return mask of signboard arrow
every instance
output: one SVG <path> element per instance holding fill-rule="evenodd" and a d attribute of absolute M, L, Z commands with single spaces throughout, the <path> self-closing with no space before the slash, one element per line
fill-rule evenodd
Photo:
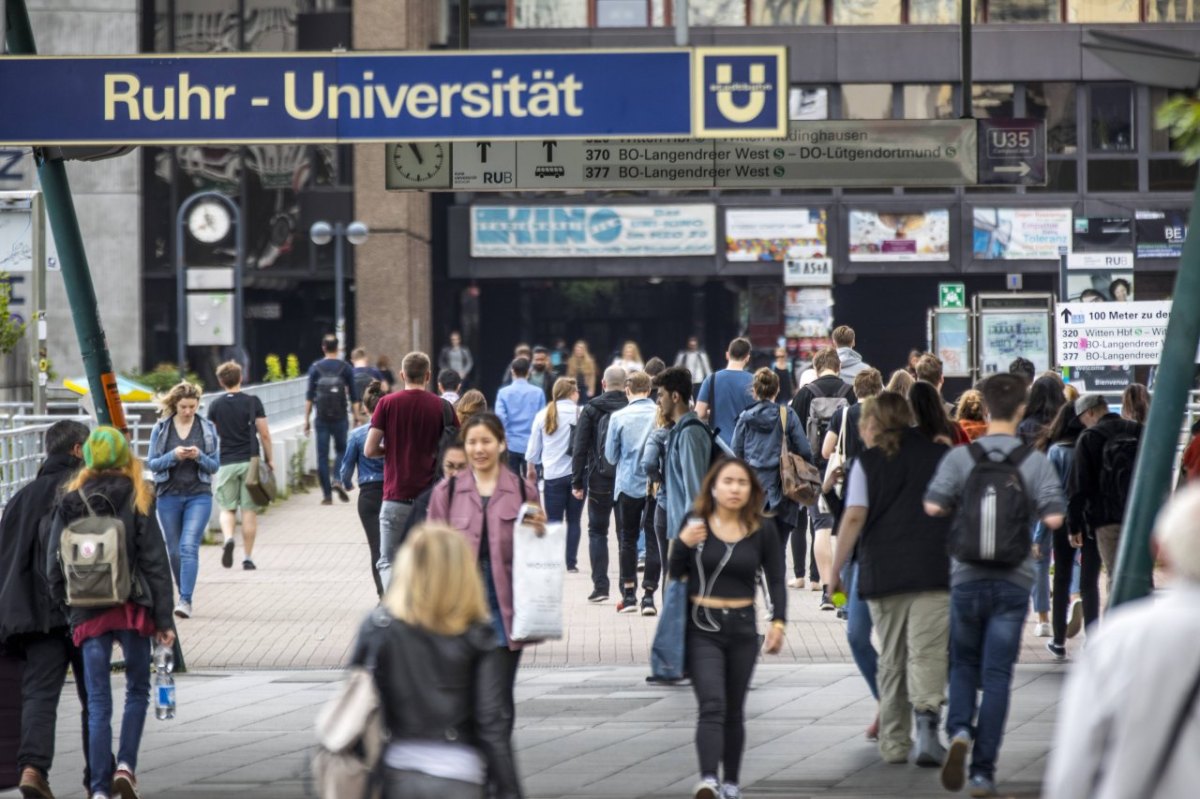
<path fill-rule="evenodd" d="M 1072 316 L 1070 309 L 1064 307 L 1060 314 L 1063 320 L 1063 324 L 1069 324 Z"/>
<path fill-rule="evenodd" d="M 1024 177 L 1031 172 L 1031 168 L 1026 162 L 1022 162 L 1018 165 L 1012 165 L 998 166 L 994 167 L 994 171 L 1002 173 L 1015 173 L 1022 177 Z"/>

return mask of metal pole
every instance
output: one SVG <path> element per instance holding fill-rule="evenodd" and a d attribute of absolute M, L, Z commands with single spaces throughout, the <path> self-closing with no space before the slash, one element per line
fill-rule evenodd
<path fill-rule="evenodd" d="M 961 5 L 960 37 L 961 53 L 961 86 L 960 117 L 964 119 L 973 118 L 973 87 L 972 40 L 973 6 L 972 0 L 962 0 Z"/>
<path fill-rule="evenodd" d="M 236 204 L 229 198 L 225 198 L 227 205 L 231 206 L 234 213 L 236 228 L 236 250 L 234 272 L 234 312 L 235 348 L 237 349 L 239 364 L 245 368 L 250 366 L 245 337 L 244 312 L 244 278 L 245 256 L 247 248 L 247 237 L 244 207 L 246 200 L 246 192 L 242 191 Z M 247 175 L 243 157 L 242 174 Z"/>
<path fill-rule="evenodd" d="M 176 360 L 181 382 L 186 379 L 186 358 L 187 354 L 186 333 L 187 323 L 186 306 L 184 225 L 186 213 L 193 203 L 196 195 L 191 195 L 181 204 L 177 212 L 175 236 L 176 240 L 175 257 L 177 324 Z"/>
<path fill-rule="evenodd" d="M 685 47 L 689 45 L 689 4 L 688 0 L 674 0 L 673 12 L 675 27 L 675 42 L 676 46 Z"/>
<path fill-rule="evenodd" d="M 335 267 L 335 332 L 338 344 L 338 358 L 345 358 L 345 327 L 344 304 L 344 270 L 345 226 L 339 222 L 334 225 Z"/>
<path fill-rule="evenodd" d="M 35 149 L 39 178 L 46 201 L 46 207 L 60 259 L 63 279 L 98 423 L 125 430 L 126 422 L 118 387 L 100 318 L 94 287 L 76 214 L 64 162 L 60 160 L 46 160 L 42 151 Z M 36 47 L 25 0 L 11 0 L 6 5 L 8 51 L 15 55 L 37 55 Z"/>
<path fill-rule="evenodd" d="M 31 201 L 32 236 L 31 303 L 28 326 L 31 368 L 33 411 L 35 415 L 44 415 L 46 411 L 47 354 L 46 349 L 47 328 L 46 317 L 46 263 L 44 211 L 41 196 L 36 194 Z"/>
<path fill-rule="evenodd" d="M 459 38 L 458 45 L 458 49 L 464 50 L 469 49 L 470 17 L 470 0 L 459 0 L 458 7 Z"/>
<path fill-rule="evenodd" d="M 1118 559 L 1110 605 L 1115 606 L 1147 595 L 1150 591 L 1154 564 L 1150 549 L 1150 537 L 1158 513 L 1168 497 L 1183 416 L 1195 372 L 1195 357 L 1200 339 L 1200 236 L 1191 236 L 1185 241 L 1175 285 L 1171 315 L 1156 377 L 1154 398 L 1140 448 L 1128 507 L 1120 540 Z M 1188 220 L 1193 229 L 1200 230 L 1200 205 L 1200 184 L 1198 180 Z"/>

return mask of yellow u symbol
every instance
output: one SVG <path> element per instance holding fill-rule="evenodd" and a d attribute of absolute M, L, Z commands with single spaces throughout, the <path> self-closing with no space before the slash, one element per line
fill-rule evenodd
<path fill-rule="evenodd" d="M 749 97 L 744 105 L 739 105 L 734 101 L 732 89 L 718 89 L 716 101 L 718 109 L 727 120 L 737 123 L 748 123 L 757 118 L 763 111 L 767 96 L 764 91 L 758 90 L 749 92 Z M 716 84 L 734 84 L 732 64 L 719 64 L 716 68 Z M 764 84 L 766 80 L 766 65 L 753 63 L 750 67 L 750 84 Z"/>

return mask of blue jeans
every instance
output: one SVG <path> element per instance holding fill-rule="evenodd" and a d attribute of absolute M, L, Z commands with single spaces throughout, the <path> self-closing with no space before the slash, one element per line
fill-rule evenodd
<path fill-rule="evenodd" d="M 1028 611 L 1028 592 L 1010 582 L 994 579 L 985 579 L 954 586 L 951 590 L 950 668 L 949 703 L 946 721 L 947 734 L 952 736 L 960 731 L 973 732 L 974 744 L 969 776 L 981 775 L 993 780 L 1009 706 L 1013 669 L 1020 651 L 1022 631 Z M 977 694 L 980 690 L 982 695 L 976 720 Z"/>
<path fill-rule="evenodd" d="M 198 551 L 211 513 L 212 495 L 208 493 L 189 495 L 164 495 L 157 498 L 157 516 L 165 541 L 181 602 L 191 602 L 198 574 Z"/>
<path fill-rule="evenodd" d="M 318 476 L 324 499 L 331 499 L 332 493 L 329 459 L 330 439 L 333 439 L 336 461 L 340 468 L 347 448 L 348 420 L 344 418 L 340 420 L 325 420 L 317 418 L 314 425 L 316 435 Z"/>
<path fill-rule="evenodd" d="M 581 521 L 584 504 L 584 500 L 575 499 L 571 489 L 571 476 L 567 475 L 559 478 L 544 481 L 544 494 L 547 517 L 550 522 L 566 521 L 567 529 L 566 564 L 567 568 L 577 568 L 577 559 L 581 536 Z"/>
<path fill-rule="evenodd" d="M 150 669 L 152 640 L 133 631 L 123 630 L 108 633 L 85 640 L 81 647 L 88 698 L 89 749 L 87 759 L 91 777 L 90 791 L 110 795 L 113 774 L 112 745 L 112 723 L 113 701 L 111 685 L 111 664 L 114 639 L 119 642 L 124 653 L 126 681 L 126 696 L 116 763 L 126 765 L 136 773 L 138 754 L 150 700 Z"/>
<path fill-rule="evenodd" d="M 872 643 L 871 637 L 873 625 L 868 604 L 858 595 L 858 565 L 855 561 L 847 567 L 847 624 L 846 633 L 854 661 L 873 695 L 878 701 L 879 696 L 877 684 L 878 654 Z"/>

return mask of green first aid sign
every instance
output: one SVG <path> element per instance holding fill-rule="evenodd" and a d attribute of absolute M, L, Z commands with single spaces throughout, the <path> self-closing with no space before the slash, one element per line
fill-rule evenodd
<path fill-rule="evenodd" d="M 939 308 L 944 309 L 961 309 L 965 308 L 965 284 L 961 283 L 940 283 L 938 292 L 939 294 Z"/>

